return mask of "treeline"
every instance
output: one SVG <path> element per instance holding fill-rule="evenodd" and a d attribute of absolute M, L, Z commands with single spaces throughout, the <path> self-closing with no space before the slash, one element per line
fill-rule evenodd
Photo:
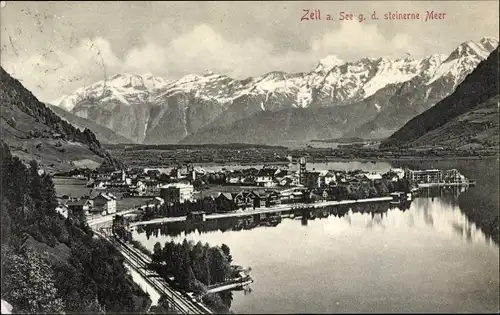
<path fill-rule="evenodd" d="M 142 221 L 160 217 L 174 217 L 185 216 L 189 213 L 196 211 L 203 211 L 208 214 L 217 212 L 217 206 L 213 198 L 207 196 L 202 199 L 197 200 L 192 202 L 187 201 L 183 203 L 178 202 L 170 204 L 164 203 L 163 205 L 154 207 L 146 207 L 143 212 L 139 220 Z"/>
<path fill-rule="evenodd" d="M 66 219 L 55 211 L 57 204 L 54 185 L 50 176 L 45 174 L 39 175 L 37 162 L 33 161 L 28 168 L 16 157 L 12 157 L 7 144 L 0 142 L 0 160 L 1 187 L 0 191 L 1 223 L 2 299 L 12 304 L 16 313 L 83 313 L 140 312 L 151 302 L 147 294 L 134 284 L 123 264 L 123 257 L 109 244 L 103 240 L 94 238 L 91 230 L 78 219 L 70 216 Z"/>
<path fill-rule="evenodd" d="M 353 200 L 371 198 L 388 196 L 391 193 L 397 191 L 410 192 L 411 184 L 407 179 L 401 179 L 395 182 L 384 179 L 380 181 L 363 182 L 356 184 L 348 183 L 329 188 L 329 193 L 328 199 L 337 200 Z"/>
<path fill-rule="evenodd" d="M 0 66 L 0 98 L 2 102 L 2 106 L 8 106 L 13 107 L 15 106 L 25 113 L 33 117 L 37 121 L 46 125 L 55 132 L 60 133 L 64 139 L 82 143 L 87 145 L 92 152 L 105 159 L 107 164 L 119 167 L 123 166 L 121 162 L 112 157 L 101 145 L 94 134 L 87 128 L 82 131 L 61 118 L 56 114 L 47 106 L 41 102 L 17 80 L 13 78 Z M 38 137 L 43 134 L 38 130 L 34 129 L 29 133 L 33 137 Z M 15 128 L 15 120 L 11 120 L 9 124 L 13 124 Z"/>
<path fill-rule="evenodd" d="M 204 246 L 201 242 L 194 244 L 184 239 L 183 244 L 177 244 L 172 241 L 168 242 L 162 247 L 159 242 L 155 243 L 152 258 L 153 263 L 152 267 L 156 269 L 158 273 L 168 279 L 169 276 L 173 276 L 182 288 L 194 292 L 198 295 L 203 297 L 204 302 L 218 312 L 226 312 L 230 309 L 217 294 L 205 294 L 209 285 L 223 282 L 234 277 L 235 273 L 234 269 L 231 265 L 232 259 L 229 247 L 223 243 L 221 247 L 214 246 L 210 246 L 207 242 Z"/>
<path fill-rule="evenodd" d="M 113 149 L 136 150 L 178 150 L 182 149 L 186 150 L 193 149 L 254 149 L 276 149 L 285 150 L 288 148 L 284 146 L 276 146 L 260 144 L 233 143 L 232 143 L 228 144 L 107 144 L 106 146 Z"/>

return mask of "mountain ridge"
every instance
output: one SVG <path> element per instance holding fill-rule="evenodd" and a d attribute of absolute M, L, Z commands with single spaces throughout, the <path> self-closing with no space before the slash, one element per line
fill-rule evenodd
<path fill-rule="evenodd" d="M 465 79 L 450 96 L 446 97 L 431 108 L 412 119 L 387 139 L 381 143 L 381 148 L 392 148 L 404 145 L 439 145 L 448 144 L 454 146 L 469 146 L 473 143 L 481 143 L 487 146 L 498 147 L 498 123 L 499 67 L 499 48 L 497 47 L 485 60 L 481 62 L 473 72 L 469 75 Z"/>
<path fill-rule="evenodd" d="M 13 153 L 25 162 L 35 159 L 42 162 L 43 166 L 48 170 L 70 169 L 76 166 L 82 166 L 97 167 L 103 164 L 115 167 L 122 167 L 121 163 L 109 154 L 101 145 L 94 134 L 87 128 L 82 131 L 76 128 L 53 112 L 50 108 L 41 102 L 17 80 L 0 67 L 0 91 L 1 119 L 0 128 L 1 140 L 8 144 Z"/>
<path fill-rule="evenodd" d="M 363 117 L 343 127 L 343 136 L 378 137 L 382 134 L 389 135 L 411 118 L 427 109 L 452 92 L 468 73 L 472 71 L 493 46 L 498 46 L 498 39 L 484 38 L 480 40 L 461 43 L 450 55 L 436 54 L 421 58 L 365 58 L 355 61 L 343 61 L 332 55 L 322 58 L 313 71 L 296 73 L 273 71 L 260 76 L 237 80 L 224 75 L 209 73 L 203 75 L 189 74 L 178 80 L 168 80 L 151 76 L 146 77 L 130 74 L 116 75 L 110 78 L 79 89 L 72 94 L 61 97 L 54 105 L 68 109 L 75 115 L 89 119 L 116 132 L 138 143 L 186 143 L 186 139 L 196 139 L 199 133 L 232 125 L 244 119 L 255 120 L 266 111 L 278 112 L 295 108 L 307 108 L 306 113 L 315 112 L 317 108 L 338 108 L 348 106 L 366 108 L 373 105 L 373 110 L 367 110 Z M 214 134 L 210 142 L 218 142 Z M 337 117 L 344 122 L 349 117 Z M 301 124 L 299 118 L 298 126 L 308 129 Z M 339 135 L 331 134 L 326 136 L 335 137 Z M 398 118 L 392 123 L 391 117 Z M 255 125 L 254 121 L 247 125 Z M 380 130 L 387 127 L 388 131 Z"/>

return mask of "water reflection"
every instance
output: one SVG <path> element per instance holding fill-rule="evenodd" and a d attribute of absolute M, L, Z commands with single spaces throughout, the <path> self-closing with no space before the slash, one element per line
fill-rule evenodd
<path fill-rule="evenodd" d="M 396 205 L 386 202 L 329 207 L 319 209 L 299 210 L 285 215 L 275 214 L 259 214 L 242 217 L 213 219 L 204 222 L 184 221 L 159 224 L 151 224 L 137 227 L 136 233 L 145 235 L 148 240 L 152 238 L 157 239 L 164 237 L 177 238 L 192 234 L 203 234 L 219 231 L 223 233 L 235 231 L 260 229 L 279 226 L 284 220 L 300 220 L 302 226 L 308 226 L 309 221 L 320 220 L 330 217 L 336 217 L 349 226 L 357 228 L 356 224 L 362 221 L 363 227 L 367 229 L 379 228 L 384 229 L 404 226 L 410 229 L 421 229 L 428 227 L 445 234 L 457 234 L 463 239 L 469 242 L 476 241 L 483 241 L 488 239 L 480 229 L 463 214 L 458 206 L 458 198 L 460 194 L 466 192 L 466 187 L 456 187 L 452 188 L 437 188 L 421 190 L 418 197 L 412 202 Z"/>
<path fill-rule="evenodd" d="M 282 216 L 249 216 L 241 218 L 229 218 L 196 223 L 192 222 L 179 222 L 138 227 L 133 236 L 151 250 L 157 241 L 163 243 L 169 240 L 181 242 L 185 239 L 206 242 L 212 245 L 228 244 L 235 263 L 252 267 L 252 276 L 255 281 L 247 291 L 229 293 L 223 300 L 231 302 L 233 311 L 237 313 L 298 313 L 365 312 L 491 312 L 499 310 L 498 244 L 490 240 L 488 228 L 499 213 L 490 209 L 498 209 L 498 188 L 491 185 L 496 179 L 484 184 L 488 172 L 476 166 L 470 166 L 468 177 L 478 179 L 478 186 L 467 189 L 429 189 L 421 191 L 419 196 L 409 204 L 402 206 L 385 203 L 325 208 L 312 211 L 300 211 Z M 434 167 L 451 168 L 456 165 L 442 166 Z"/>

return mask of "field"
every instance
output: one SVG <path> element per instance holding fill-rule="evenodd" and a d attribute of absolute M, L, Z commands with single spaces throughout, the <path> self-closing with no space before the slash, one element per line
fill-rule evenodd
<path fill-rule="evenodd" d="M 54 177 L 53 181 L 55 186 L 57 196 L 62 197 L 63 195 L 67 195 L 71 197 L 81 197 L 85 195 L 90 195 L 91 188 L 86 187 L 86 180 L 83 180 L 65 177 Z"/>
<path fill-rule="evenodd" d="M 374 146 L 359 148 L 338 148 L 328 147 L 337 144 L 313 142 L 327 147 L 317 147 L 309 146 L 301 149 L 281 146 L 244 146 L 240 147 L 204 145 L 192 146 L 185 145 L 180 147 L 172 146 L 135 145 L 111 145 L 105 146 L 113 156 L 119 156 L 121 161 L 127 166 L 132 167 L 159 168 L 167 168 L 188 163 L 199 165 L 221 165 L 240 164 L 238 165 L 289 163 L 287 157 L 291 155 L 295 162 L 298 157 L 307 157 L 308 162 L 342 161 L 355 159 L 368 161 L 373 160 L 423 159 L 434 158 L 458 158 L 476 156 L 489 156 L 498 154 L 498 149 L 484 150 L 459 150 L 448 148 L 425 148 L 421 150 L 411 149 L 400 149 L 393 151 L 380 150 Z"/>

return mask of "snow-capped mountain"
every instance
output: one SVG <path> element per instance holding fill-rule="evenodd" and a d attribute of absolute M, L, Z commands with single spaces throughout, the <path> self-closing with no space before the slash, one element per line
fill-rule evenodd
<path fill-rule="evenodd" d="M 280 111 L 293 111 L 293 115 L 279 114 L 283 117 L 294 117 L 298 125 L 285 127 L 298 129 L 289 132 L 289 136 L 300 137 L 301 131 L 308 137 L 334 137 L 344 133 L 354 132 L 366 136 L 375 136 L 381 128 L 383 133 L 398 128 L 408 121 L 451 93 L 456 87 L 498 44 L 498 39 L 484 38 L 476 42 L 472 41 L 461 44 L 449 55 L 433 55 L 419 59 L 409 57 L 400 59 L 366 58 L 356 61 L 342 61 L 333 54 L 321 59 L 314 70 L 304 73 L 271 72 L 261 76 L 238 80 L 208 72 L 204 75 L 189 74 L 178 80 L 171 81 L 150 75 L 119 74 L 76 91 L 57 100 L 54 104 L 79 116 L 90 119 L 137 142 L 152 143 L 175 143 L 181 140 L 195 142 L 202 138 L 209 142 L 219 142 L 219 132 L 210 137 L 210 130 L 228 128 L 234 124 L 245 125 L 245 120 L 258 119 L 247 126 L 261 126 L 254 133 L 266 133 L 266 126 L 257 121 L 265 116 L 271 116 Z M 311 132 L 305 129 L 320 127 L 301 124 L 301 116 L 312 115 L 333 115 L 335 124 L 320 132 Z M 253 139 L 240 139 L 236 142 L 253 142 Z M 323 116 L 321 122 L 328 124 L 327 120 Z M 394 121 L 386 122 L 386 116 Z M 205 134 L 199 137 L 197 131 Z M 270 140 L 274 136 L 267 133 Z M 278 137 L 286 137 L 286 132 Z"/>

